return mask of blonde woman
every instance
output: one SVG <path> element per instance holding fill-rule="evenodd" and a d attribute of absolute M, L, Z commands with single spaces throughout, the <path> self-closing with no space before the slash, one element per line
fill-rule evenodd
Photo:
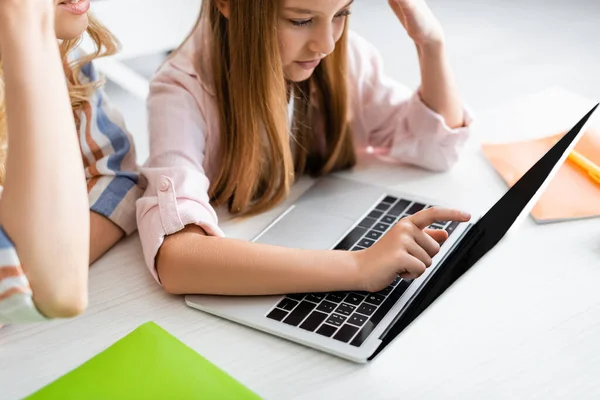
<path fill-rule="evenodd" d="M 0 178 L 3 190 L 0 205 L 0 324 L 42 321 L 46 319 L 72 317 L 82 312 L 86 308 L 88 266 L 111 247 L 125 234 L 135 230 L 135 201 L 141 193 L 131 138 L 126 132 L 121 118 L 108 104 L 91 61 L 95 58 L 116 51 L 115 38 L 88 14 L 89 0 L 69 1 L 47 0 L 0 0 L 0 143 L 2 147 L 0 158 Z M 87 30 L 99 50 L 88 56 L 77 55 L 77 46 L 81 36 Z"/>
<path fill-rule="evenodd" d="M 151 156 L 143 172 L 149 181 L 145 194 L 138 202 L 138 224 L 148 268 L 169 293 L 180 294 L 258 295 L 303 292 L 358 290 L 377 291 L 389 285 L 396 277 L 413 278 L 423 274 L 448 233 L 424 229 L 436 220 L 467 221 L 470 217 L 457 210 L 430 208 L 400 222 L 370 248 L 359 251 L 313 251 L 276 247 L 225 238 L 220 228 L 213 207 L 225 204 L 234 215 L 250 215 L 267 210 L 285 198 L 296 176 L 306 173 L 318 176 L 354 166 L 358 152 L 370 148 L 401 161 L 433 170 L 446 170 L 454 163 L 469 132 L 470 118 L 459 100 L 447 60 L 443 30 L 424 0 L 389 0 L 389 4 L 415 44 L 421 68 L 421 86 L 414 94 L 385 75 L 380 55 L 372 45 L 347 29 L 352 0 L 204 0 L 199 22 L 190 36 L 153 77 L 148 104 L 150 116 Z"/>

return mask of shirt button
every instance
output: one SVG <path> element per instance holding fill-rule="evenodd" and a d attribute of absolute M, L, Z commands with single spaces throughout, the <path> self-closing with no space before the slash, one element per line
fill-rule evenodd
<path fill-rule="evenodd" d="M 170 184 L 168 179 L 166 178 L 161 178 L 161 180 L 159 186 L 159 190 L 163 192 L 167 191 L 169 188 Z"/>

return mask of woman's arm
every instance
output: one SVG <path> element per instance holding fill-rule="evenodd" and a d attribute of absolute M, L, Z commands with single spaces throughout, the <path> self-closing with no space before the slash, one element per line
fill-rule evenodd
<path fill-rule="evenodd" d="M 106 217 L 91 210 L 90 215 L 90 250 L 89 263 L 92 264 L 100 258 L 122 239 L 125 235 L 124 231 L 119 228 L 116 224 Z"/>
<path fill-rule="evenodd" d="M 451 128 L 456 128 L 464 126 L 465 120 L 463 113 L 463 109 L 453 77 L 446 52 L 444 32 L 441 25 L 424 0 L 388 0 L 392 9 L 417 47 L 421 76 L 421 86 L 420 95 L 423 102 L 434 111 L 444 117 L 447 125 Z"/>
<path fill-rule="evenodd" d="M 463 106 L 458 94 L 458 90 L 455 85 L 453 75 L 451 71 L 445 49 L 445 43 L 432 43 L 434 44 L 417 45 L 421 75 L 421 84 L 420 95 L 423 102 L 430 108 L 442 116 L 450 129 L 463 127 L 465 123 L 465 119 L 463 111 Z"/>
<path fill-rule="evenodd" d="M 173 294 L 199 293 L 204 294 L 235 295 L 258 295 L 318 291 L 339 291 L 358 286 L 358 265 L 355 253 L 343 251 L 319 251 L 303 250 L 265 245 L 221 237 L 207 236 L 199 226 L 189 225 L 184 230 L 166 238 L 159 252 L 156 260 L 157 272 L 166 291 Z"/>
<path fill-rule="evenodd" d="M 435 221 L 443 220 L 464 222 L 469 220 L 470 216 L 455 210 L 431 208 L 403 219 L 395 225 L 376 243 L 370 249 L 355 251 L 308 250 L 267 245 L 226 238 L 206 236 L 205 232 L 198 226 L 189 225 L 183 230 L 165 239 L 156 259 L 157 271 L 163 285 L 168 292 L 175 294 L 195 293 L 225 295 L 262 295 L 291 293 L 357 290 L 377 291 L 386 287 L 399 275 L 404 278 L 417 278 L 432 264 L 432 257 L 440 251 L 440 243 L 448 238 L 446 231 L 427 231 L 427 227 Z"/>
<path fill-rule="evenodd" d="M 132 136 L 128 130 L 123 116 L 110 100 L 103 88 L 99 87 L 94 92 L 79 117 L 83 121 L 79 139 L 86 142 L 81 147 L 85 163 L 85 171 L 87 180 L 90 214 L 90 263 L 95 262 L 125 236 L 131 234 L 137 229 L 135 203 L 143 193 L 140 183 L 139 170 L 136 159 L 135 143 Z M 99 73 L 91 61 L 82 70 L 81 81 L 96 82 L 100 80 Z"/>
<path fill-rule="evenodd" d="M 47 317 L 70 317 L 81 313 L 87 305 L 87 283 L 89 248 L 89 215 L 85 179 L 75 126 L 54 30 L 54 1 L 6 1 L 0 3 L 0 50 L 4 73 L 9 146 L 6 168 L 7 172 L 0 208 L 0 222 L 15 245 L 24 271 L 32 289 L 34 302 L 39 311 Z"/>

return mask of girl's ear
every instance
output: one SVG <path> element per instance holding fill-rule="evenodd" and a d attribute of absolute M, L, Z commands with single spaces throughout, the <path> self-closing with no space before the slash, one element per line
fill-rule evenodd
<path fill-rule="evenodd" d="M 215 0 L 216 7 L 218 8 L 221 13 L 225 18 L 229 19 L 230 15 L 230 4 L 229 0 Z"/>

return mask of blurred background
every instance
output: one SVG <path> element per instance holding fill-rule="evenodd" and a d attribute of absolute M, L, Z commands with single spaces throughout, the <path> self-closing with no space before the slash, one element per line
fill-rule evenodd
<path fill-rule="evenodd" d="M 600 100 L 600 0 L 427 0 L 430 6 L 445 28 L 451 64 L 463 98 L 476 115 L 515 99 L 556 86 L 594 100 Z M 104 0 L 93 3 L 92 10 L 116 35 L 123 45 L 122 52 L 113 58 L 103 60 L 98 65 L 108 79 L 107 92 L 112 101 L 121 109 L 138 146 L 138 162 L 143 163 L 148 155 L 145 99 L 149 79 L 169 51 L 176 47 L 194 25 L 200 9 L 201 0 Z M 386 0 L 354 0 L 351 28 L 375 44 L 382 53 L 388 74 L 413 89 L 419 84 L 419 72 L 414 46 L 390 9 Z"/>

